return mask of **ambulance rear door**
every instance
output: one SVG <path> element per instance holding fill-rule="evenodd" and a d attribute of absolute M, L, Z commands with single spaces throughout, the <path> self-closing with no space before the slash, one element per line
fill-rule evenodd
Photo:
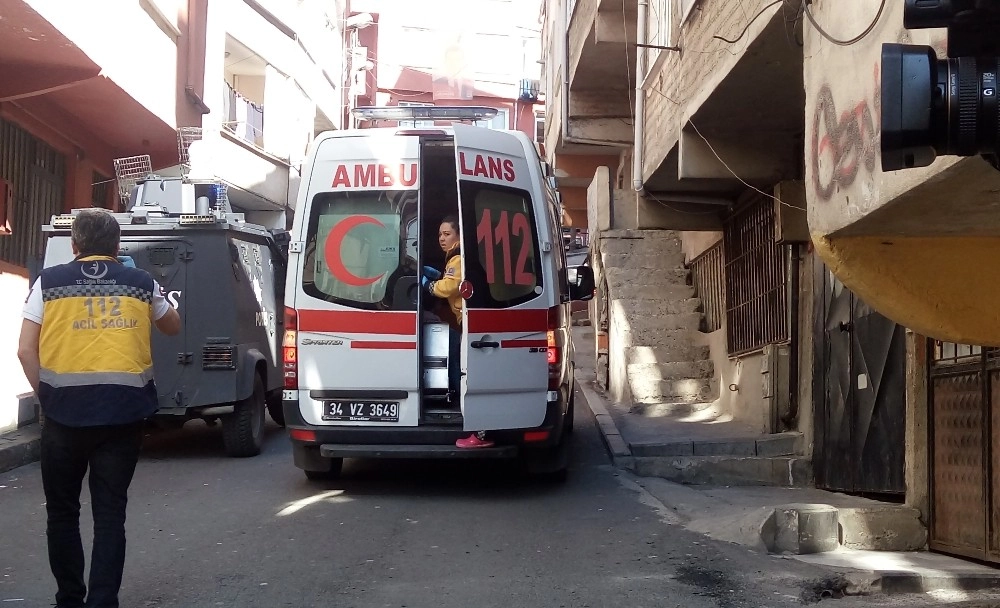
<path fill-rule="evenodd" d="M 331 137 L 318 143 L 301 217 L 295 219 L 304 226 L 294 238 L 302 240 L 294 288 L 297 329 L 299 406 L 305 422 L 315 425 L 417 426 L 419 417 L 419 380 L 417 299 L 419 283 L 415 253 L 406 247 L 406 226 L 417 214 L 419 138 L 382 133 L 372 135 Z"/>
<path fill-rule="evenodd" d="M 472 288 L 463 310 L 463 405 L 464 429 L 474 431 L 539 427 L 546 414 L 548 379 L 547 350 L 548 311 L 552 294 L 548 284 L 553 278 L 543 276 L 543 245 L 537 223 L 547 217 L 534 211 L 534 184 L 540 173 L 529 166 L 521 141 L 511 133 L 458 124 L 454 125 L 463 255 L 463 278 Z"/>

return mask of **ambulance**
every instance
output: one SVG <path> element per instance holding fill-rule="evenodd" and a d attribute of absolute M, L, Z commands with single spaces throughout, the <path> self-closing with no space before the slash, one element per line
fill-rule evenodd
<path fill-rule="evenodd" d="M 312 143 L 305 163 L 290 236 L 283 348 L 283 412 L 293 447 L 294 464 L 311 480 L 339 476 L 344 458 L 521 458 L 545 472 L 565 475 L 565 441 L 573 425 L 573 354 L 569 333 L 571 300 L 591 299 L 595 281 L 590 267 L 569 268 L 562 243 L 560 199 L 554 181 L 530 139 L 521 132 L 493 130 L 465 123 L 489 118 L 497 111 L 489 108 L 360 108 L 356 113 L 368 120 L 417 121 L 434 126 L 357 129 L 323 133 Z M 462 294 L 460 362 L 449 361 L 447 307 L 420 286 L 423 267 L 445 268 L 445 255 L 437 241 L 441 220 L 457 216 L 461 238 Z M 485 431 L 493 447 L 456 448 L 456 439 Z M 461 390 L 448 391 L 448 365 L 461 365 Z"/>

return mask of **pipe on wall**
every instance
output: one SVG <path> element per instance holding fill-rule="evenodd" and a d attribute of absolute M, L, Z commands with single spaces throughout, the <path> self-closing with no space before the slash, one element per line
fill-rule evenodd
<path fill-rule="evenodd" d="M 647 26 L 648 0 L 639 0 L 637 16 L 636 51 L 635 103 L 633 122 L 634 133 L 633 157 L 632 161 L 633 175 L 633 189 L 640 194 L 644 193 L 643 172 L 643 160 L 644 108 L 645 94 L 643 87 L 646 69 L 646 51 L 644 46 L 647 42 Z"/>

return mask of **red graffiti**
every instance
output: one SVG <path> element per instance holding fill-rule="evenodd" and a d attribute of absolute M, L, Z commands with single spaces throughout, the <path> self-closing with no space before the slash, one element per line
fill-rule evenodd
<path fill-rule="evenodd" d="M 838 115 L 830 86 L 825 84 L 819 91 L 813 118 L 811 155 L 813 183 L 816 192 L 823 200 L 829 200 L 840 187 L 850 186 L 856 181 L 862 166 L 869 172 L 873 172 L 877 165 L 880 130 L 881 95 L 879 68 L 876 64 L 874 72 L 875 76 L 873 102 L 870 106 L 867 100 L 857 103 L 853 108 Z"/>

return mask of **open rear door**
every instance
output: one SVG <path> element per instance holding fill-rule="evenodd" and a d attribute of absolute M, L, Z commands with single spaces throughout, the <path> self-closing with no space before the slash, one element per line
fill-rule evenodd
<path fill-rule="evenodd" d="M 465 429 L 472 431 L 539 427 L 545 418 L 548 381 L 547 348 L 548 295 L 544 289 L 539 237 L 532 199 L 532 181 L 522 145 L 513 134 L 457 124 L 454 127 L 463 254 L 463 278 L 471 283 L 472 292 L 463 311 L 463 338 L 462 367 L 464 371 L 462 408 Z"/>

